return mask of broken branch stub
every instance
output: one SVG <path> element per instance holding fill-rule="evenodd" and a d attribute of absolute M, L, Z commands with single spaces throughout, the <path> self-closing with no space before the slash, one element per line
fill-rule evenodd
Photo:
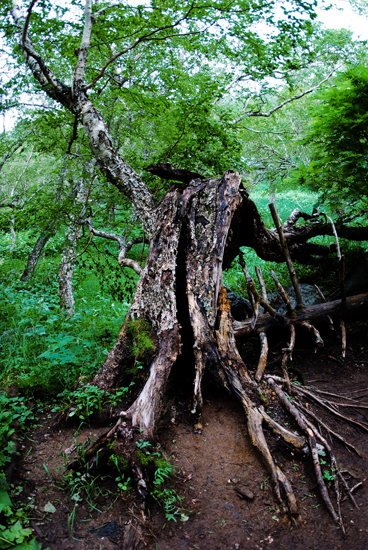
<path fill-rule="evenodd" d="M 270 203 L 269 206 L 274 223 L 278 233 L 282 249 L 289 272 L 291 281 L 294 289 L 296 300 L 296 308 L 303 308 L 303 302 L 299 284 L 286 242 L 278 214 L 275 207 L 274 203 Z"/>

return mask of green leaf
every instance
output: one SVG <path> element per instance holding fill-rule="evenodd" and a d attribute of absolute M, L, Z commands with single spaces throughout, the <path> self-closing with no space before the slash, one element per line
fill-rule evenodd
<path fill-rule="evenodd" d="M 13 506 L 12 505 L 12 503 L 8 494 L 6 491 L 0 491 L 0 513 L 2 512 L 4 508 Z"/>
<path fill-rule="evenodd" d="M 56 511 L 56 509 L 53 504 L 49 501 L 43 508 L 43 509 L 45 512 L 54 514 Z"/>

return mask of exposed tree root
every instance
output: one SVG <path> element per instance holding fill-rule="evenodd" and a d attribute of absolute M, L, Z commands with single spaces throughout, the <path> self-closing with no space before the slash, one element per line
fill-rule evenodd
<path fill-rule="evenodd" d="M 256 382 L 260 382 L 264 374 L 267 365 L 268 349 L 268 343 L 267 336 L 265 332 L 261 331 L 259 334 L 259 337 L 261 345 L 261 349 L 260 356 L 255 377 Z"/>
<path fill-rule="evenodd" d="M 345 446 L 350 448 L 351 449 L 361 458 L 363 457 L 362 456 L 356 448 L 344 438 L 341 435 L 334 431 L 323 422 L 311 411 L 306 407 L 304 407 L 301 403 L 297 402 L 296 406 L 300 409 L 306 414 L 310 416 L 321 426 L 329 433 L 338 439 L 345 444 Z"/>
<path fill-rule="evenodd" d="M 325 484 L 323 478 L 320 465 L 316 443 L 314 430 L 311 429 L 310 424 L 307 420 L 287 398 L 271 376 L 267 376 L 267 383 L 272 387 L 280 401 L 283 405 L 294 418 L 301 430 L 307 434 L 310 448 L 312 455 L 317 482 L 322 497 L 334 521 L 342 526 L 342 521 L 338 514 L 336 514 L 332 504 Z"/>
<path fill-rule="evenodd" d="M 316 396 L 313 392 L 301 386 L 293 385 L 293 390 L 296 394 L 303 395 L 307 395 L 311 399 L 315 401 L 315 403 L 319 405 L 326 410 L 328 410 L 331 414 L 348 422 L 359 427 L 368 433 L 368 425 L 362 422 L 359 422 L 338 412 L 337 408 L 333 404 L 326 400 Z"/>

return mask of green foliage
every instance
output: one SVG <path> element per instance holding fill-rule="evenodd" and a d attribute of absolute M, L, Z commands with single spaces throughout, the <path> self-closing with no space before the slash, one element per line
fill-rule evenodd
<path fill-rule="evenodd" d="M 307 136 L 307 143 L 313 145 L 311 162 L 301 167 L 299 171 L 299 180 L 321 193 L 323 201 L 328 203 L 341 215 L 355 213 L 359 207 L 365 209 L 368 202 L 368 135 L 367 131 L 368 121 L 368 69 L 364 66 L 358 66 L 340 74 L 335 86 L 327 89 L 319 95 L 320 103 L 317 105 L 310 130 Z"/>
<path fill-rule="evenodd" d="M 255 270 L 256 265 L 261 268 L 267 291 L 270 293 L 276 290 L 274 281 L 271 276 L 271 270 L 274 270 L 279 280 L 283 286 L 287 286 L 291 284 L 288 270 L 285 263 L 278 263 L 265 261 L 258 257 L 254 250 L 249 248 L 243 248 L 246 262 L 250 273 L 253 278 L 256 285 L 258 288 L 258 281 Z M 317 194 L 301 189 L 282 191 L 277 194 L 277 208 L 282 224 L 286 219 L 294 208 L 301 208 L 302 210 L 311 212 L 317 200 Z M 236 258 L 229 269 L 224 272 L 224 283 L 234 291 L 244 295 L 246 294 L 246 284 L 242 268 L 239 263 L 238 258 Z M 267 228 L 274 228 L 274 226 L 268 205 L 269 203 L 269 194 L 266 185 L 259 185 L 251 194 L 252 201 L 254 200 Z M 301 265 L 295 262 L 296 270 L 301 282 L 308 282 L 308 276 L 315 276 L 315 268 Z M 334 241 L 332 237 L 312 239 L 321 244 L 328 244 Z"/>
<path fill-rule="evenodd" d="M 334 471 L 330 472 L 329 470 L 324 470 L 323 473 L 322 478 L 329 482 L 330 482 L 334 480 L 336 476 L 337 475 L 332 472 Z"/>
<path fill-rule="evenodd" d="M 131 490 L 130 477 L 125 478 L 125 475 L 129 468 L 128 463 L 125 458 L 120 455 L 111 454 L 109 458 L 109 462 L 117 471 L 119 475 L 114 479 L 117 484 L 117 490 L 119 493 L 123 493 L 127 492 Z"/>
<path fill-rule="evenodd" d="M 0 471 L 10 459 L 15 450 L 15 444 L 11 439 L 11 437 L 14 433 L 17 425 L 18 432 L 19 431 L 23 430 L 28 422 L 34 419 L 34 415 L 32 410 L 28 409 L 24 402 L 24 398 L 20 397 L 10 397 L 2 391 L 0 395 Z"/>
<path fill-rule="evenodd" d="M 117 262 L 116 255 L 116 250 L 111 251 L 106 247 L 103 254 L 98 251 L 97 254 L 82 256 L 77 265 L 76 276 L 79 273 L 93 273 L 92 277 L 96 278 L 102 294 L 111 296 L 115 300 L 122 303 L 130 304 L 133 298 L 137 282 L 139 278 L 137 274 L 129 269 L 122 273 L 122 269 Z"/>
<path fill-rule="evenodd" d="M 174 472 L 174 467 L 161 454 L 157 449 L 153 449 L 151 443 L 140 439 L 136 444 L 138 448 L 137 455 L 143 468 L 153 470 L 153 475 L 151 495 L 159 504 L 164 510 L 165 516 L 168 521 L 172 520 L 176 522 L 178 518 L 182 521 L 187 521 L 188 517 L 182 508 L 182 499 L 173 488 L 167 486 Z"/>
<path fill-rule="evenodd" d="M 3 470 L 6 465 L 11 459 L 12 455 L 15 451 L 15 443 L 12 438 L 16 428 L 18 438 L 21 432 L 30 421 L 34 419 L 33 411 L 27 408 L 22 398 L 16 397 L 10 397 L 1 391 L 0 396 L 0 549 L 31 550 L 40 550 L 42 546 L 32 535 L 32 530 L 28 527 L 23 526 L 28 524 L 27 511 L 24 507 L 18 505 L 14 506 L 10 497 Z"/>
<path fill-rule="evenodd" d="M 102 403 L 105 391 L 95 386 L 86 384 L 73 391 L 63 390 L 65 391 L 58 395 L 58 398 L 65 399 L 65 397 L 72 408 L 69 413 L 69 417 L 76 416 L 81 420 L 85 420 L 94 413 L 102 411 Z"/>
<path fill-rule="evenodd" d="M 121 388 L 110 394 L 101 389 L 96 386 L 88 384 L 80 386 L 74 391 L 65 390 L 56 397 L 60 398 L 66 405 L 66 409 L 70 409 L 69 417 L 75 416 L 81 420 L 86 420 L 95 413 L 101 413 L 107 406 L 115 406 L 126 398 L 130 388 L 135 382 L 131 382 L 130 386 Z"/>
<path fill-rule="evenodd" d="M 145 358 L 146 354 L 155 350 L 155 346 L 152 340 L 150 324 L 146 320 L 142 319 L 138 319 L 136 320 L 130 320 L 127 326 L 127 333 L 130 343 L 131 356 L 133 357 L 136 363 L 138 363 Z"/>
<path fill-rule="evenodd" d="M 17 521 L 9 526 L 7 526 L 0 524 L 0 549 L 29 550 L 41 550 L 43 544 L 36 541 L 35 537 L 32 537 L 32 529 L 23 527 L 20 521 Z M 9 520 L 9 515 L 13 514 L 11 506 L 4 508 L 3 513 L 8 516 L 6 519 Z M 0 493 L 0 499 L 5 495 L 8 493 Z"/>
<path fill-rule="evenodd" d="M 96 282 L 87 271 L 81 279 L 81 273 L 76 273 L 76 315 L 68 320 L 60 310 L 57 292 L 57 275 L 50 270 L 43 271 L 41 267 L 37 277 L 29 284 L 19 283 L 18 278 L 23 264 L 7 254 L 8 239 L 0 236 L 0 254 L 4 256 L 0 267 L 0 380 L 3 385 L 15 384 L 22 388 L 26 394 L 42 393 L 47 396 L 55 396 L 65 389 L 72 389 L 79 377 L 92 378 L 104 360 L 115 339 L 125 314 L 130 304 L 126 302 L 122 304 L 116 301 L 112 303 L 111 298 L 100 291 Z M 50 249 L 50 257 L 58 257 L 51 240 Z M 17 249 L 22 247 L 22 238 L 18 239 Z M 79 284 L 83 291 L 79 297 Z"/>

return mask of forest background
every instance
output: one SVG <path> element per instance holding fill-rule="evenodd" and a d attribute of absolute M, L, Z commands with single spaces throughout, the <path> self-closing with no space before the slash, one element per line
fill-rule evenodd
<path fill-rule="evenodd" d="M 178 32 L 173 21 L 183 16 L 167 2 L 156 6 L 170 10 L 171 21 L 152 20 L 143 7 L 124 4 L 124 27 L 107 4 L 97 1 L 93 6 L 96 35 L 90 51 L 90 94 L 107 124 L 116 151 L 132 166 L 159 201 L 170 184 L 143 169 L 160 161 L 207 176 L 218 176 L 228 169 L 239 171 L 243 182 L 268 227 L 273 227 L 267 204 L 274 201 L 283 222 L 295 207 L 310 212 L 315 207 L 333 219 L 359 228 L 366 227 L 367 199 L 367 159 L 368 77 L 367 44 L 347 29 L 326 29 L 315 16 L 313 3 L 298 8 L 304 14 L 278 13 L 274 16 L 265 10 L 266 23 L 261 24 L 257 9 L 247 22 L 249 30 L 219 20 L 213 33 L 195 38 L 197 30 L 186 21 Z M 46 95 L 22 62 L 7 2 L 1 2 L 3 54 L 7 69 L 2 72 L 0 108 L 6 119 L 13 112 L 11 129 L 5 123 L 0 138 L 0 376 L 3 419 L 0 434 L 4 454 L 0 466 L 6 465 L 14 449 L 7 440 L 12 431 L 12 421 L 20 406 L 26 423 L 25 398 L 63 408 L 79 396 L 81 416 L 86 415 L 85 401 L 97 407 L 100 397 L 93 398 L 93 385 L 75 391 L 92 380 L 111 349 L 133 299 L 137 281 L 147 255 L 149 240 L 139 215 L 131 202 L 97 167 L 84 130 L 72 113 Z M 79 2 L 53 8 L 46 2 L 38 2 L 32 11 L 32 38 L 59 78 L 67 80 L 80 48 L 83 7 Z M 337 269 L 333 251 L 329 257 L 295 265 L 301 282 L 321 284 L 327 294 L 336 289 Z M 268 292 L 274 291 L 270 272 L 273 268 L 282 284 L 289 284 L 286 264 L 265 262 L 251 249 L 242 248 L 252 277 L 256 265 L 262 266 Z M 245 297 L 246 283 L 237 257 L 224 273 L 224 284 Z M 358 243 L 342 239 L 340 243 L 349 265 L 367 250 L 367 234 L 362 234 Z M 119 57 L 113 34 L 123 32 L 122 41 L 146 32 L 142 41 Z M 134 357 L 131 385 L 140 378 L 142 342 L 131 352 Z M 335 242 L 332 236 L 315 237 L 312 242 L 327 246 Z M 368 9 L 364 2 L 353 2 L 352 7 L 364 17 Z M 173 36 L 154 34 L 166 24 Z M 247 41 L 236 43 L 239 32 L 248 32 Z M 105 64 L 102 75 L 97 69 L 109 58 L 117 61 Z M 108 17 L 110 24 L 99 25 L 99 18 Z M 128 387 L 120 389 L 126 397 Z"/>

